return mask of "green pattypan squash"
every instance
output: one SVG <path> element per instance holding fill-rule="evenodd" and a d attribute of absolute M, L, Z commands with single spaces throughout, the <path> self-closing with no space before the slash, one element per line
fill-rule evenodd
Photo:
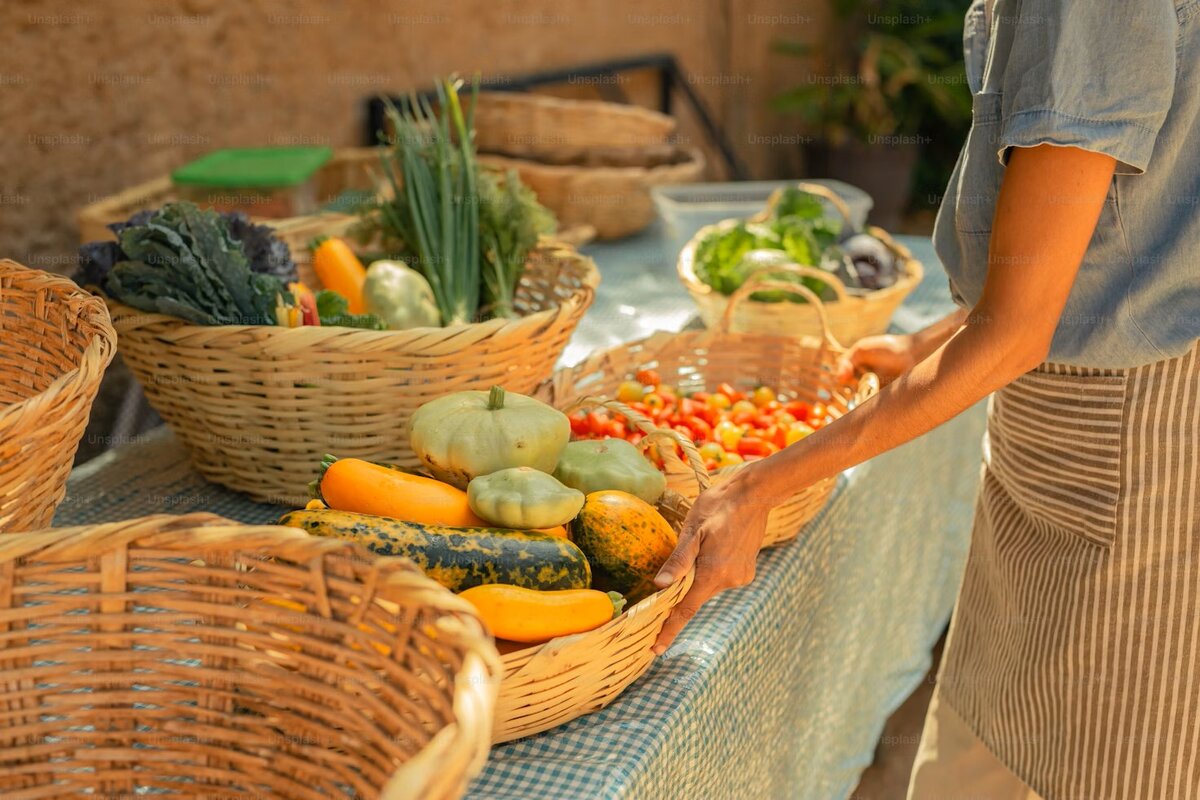
<path fill-rule="evenodd" d="M 561 454 L 554 475 L 563 484 L 588 494 L 599 491 L 618 490 L 632 494 L 651 504 L 656 503 L 666 489 L 666 476 L 651 464 L 635 446 L 623 439 L 607 438 L 602 440 L 582 440 L 569 443 Z"/>
<path fill-rule="evenodd" d="M 402 262 L 383 260 L 374 262 L 368 267 L 363 285 L 363 300 L 367 310 L 377 316 L 392 330 L 399 330 L 420 327 L 439 327 L 442 322 L 431 287 L 423 276 Z"/>
<path fill-rule="evenodd" d="M 566 416 L 559 411 L 535 399 L 494 386 L 490 391 L 464 391 L 440 397 L 421 406 L 414 414 L 409 423 L 410 446 L 432 475 L 438 479 L 464 489 L 473 478 L 512 467 L 527 466 L 549 474 L 553 471 L 570 436 L 570 424 Z"/>
<path fill-rule="evenodd" d="M 516 467 L 473 478 L 467 488 L 469 506 L 475 514 L 492 525 L 521 530 L 552 528 L 564 524 L 577 516 L 585 501 L 583 492 L 565 486 L 549 474 L 529 467 Z"/>

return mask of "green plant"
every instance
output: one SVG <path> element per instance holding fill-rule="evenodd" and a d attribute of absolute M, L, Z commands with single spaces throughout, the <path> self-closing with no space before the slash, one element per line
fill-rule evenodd
<path fill-rule="evenodd" d="M 970 119 L 971 98 L 963 77 L 961 47 L 947 46 L 961 30 L 962 10 L 951 1 L 926 2 L 922 0 L 832 0 L 833 25 L 820 45 L 791 41 L 775 41 L 772 48 L 781 53 L 811 59 L 814 63 L 807 82 L 787 90 L 771 99 L 775 110 L 798 113 L 810 130 L 824 142 L 835 145 L 894 136 L 917 136 L 931 120 L 957 127 Z"/>

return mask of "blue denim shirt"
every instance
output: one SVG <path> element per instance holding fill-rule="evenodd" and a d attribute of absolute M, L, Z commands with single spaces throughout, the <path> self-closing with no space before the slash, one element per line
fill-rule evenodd
<path fill-rule="evenodd" d="M 971 307 L 979 300 L 984 283 L 994 208 L 1009 148 L 1046 144 L 1077 147 L 1112 155 L 1118 163 L 1108 196 L 1052 342 L 1050 361 L 1088 367 L 1130 367 L 1184 354 L 1200 336 L 1200 36 L 1200 0 L 997 0 L 989 11 L 982 0 L 975 0 L 965 16 L 964 39 L 968 82 L 973 94 L 973 124 L 947 188 L 934 230 L 934 245 L 948 272 L 956 301 Z"/>

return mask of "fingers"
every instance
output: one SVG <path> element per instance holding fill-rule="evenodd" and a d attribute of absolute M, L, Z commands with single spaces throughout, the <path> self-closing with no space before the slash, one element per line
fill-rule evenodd
<path fill-rule="evenodd" d="M 671 612 L 652 648 L 655 655 L 660 655 L 666 651 L 679 633 L 694 616 L 702 605 L 716 593 L 716 588 L 698 576 L 696 581 L 682 600 Z"/>
<path fill-rule="evenodd" d="M 675 549 L 663 564 L 654 580 L 654 585 L 661 589 L 669 586 L 690 570 L 695 562 L 699 549 L 700 538 L 698 534 L 698 525 L 693 520 L 693 516 L 689 515 L 682 529 Z"/>

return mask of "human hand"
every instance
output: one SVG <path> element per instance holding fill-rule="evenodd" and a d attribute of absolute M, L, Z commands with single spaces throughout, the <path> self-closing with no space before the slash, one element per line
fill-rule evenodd
<path fill-rule="evenodd" d="M 913 367 L 919 360 L 916 351 L 916 344 L 912 336 L 904 335 L 885 334 L 866 337 L 858 341 L 839 359 L 836 370 L 837 378 L 843 382 L 849 382 L 857 372 L 874 372 L 878 377 L 881 385 L 886 385 Z"/>
<path fill-rule="evenodd" d="M 690 621 L 702 604 L 721 591 L 746 585 L 754 578 L 757 556 L 765 534 L 769 508 L 755 498 L 746 470 L 740 470 L 731 477 L 703 492 L 697 499 L 683 525 L 676 548 L 660 570 L 655 580 L 656 587 L 665 588 L 695 565 L 695 578 L 689 591 L 671 613 L 653 647 L 655 654 L 664 653 L 680 630 Z"/>

